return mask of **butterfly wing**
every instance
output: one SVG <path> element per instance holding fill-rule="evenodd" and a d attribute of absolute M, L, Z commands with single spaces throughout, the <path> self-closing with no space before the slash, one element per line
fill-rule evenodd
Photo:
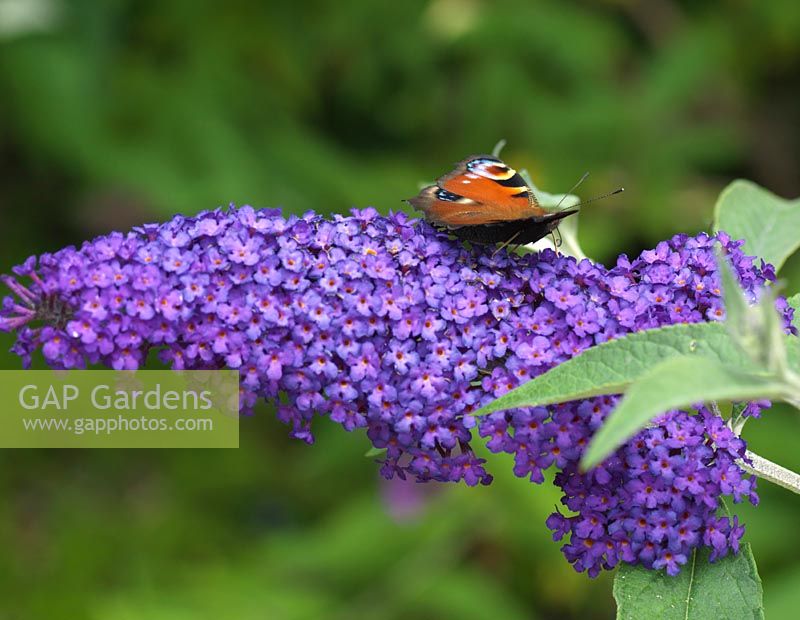
<path fill-rule="evenodd" d="M 472 199 L 449 192 L 436 185 L 432 185 L 422 189 L 416 197 L 407 200 L 414 208 L 424 213 L 426 219 L 435 224 L 452 228 L 467 226 L 474 226 L 488 223 L 485 205 Z"/>
<path fill-rule="evenodd" d="M 480 202 L 486 206 L 487 217 L 493 222 L 499 222 L 540 217 L 547 215 L 520 174 L 499 159 L 489 155 L 474 155 L 460 162 L 452 172 L 440 178 L 437 182 L 438 186 L 454 194 Z"/>
<path fill-rule="evenodd" d="M 486 225 L 548 216 L 549 214 L 540 207 L 532 192 L 520 175 L 498 158 L 488 155 L 474 155 L 458 163 L 452 172 L 438 179 L 437 185 L 424 188 L 418 196 L 407 201 L 413 206 L 424 212 L 426 217 L 434 223 L 451 227 Z"/>

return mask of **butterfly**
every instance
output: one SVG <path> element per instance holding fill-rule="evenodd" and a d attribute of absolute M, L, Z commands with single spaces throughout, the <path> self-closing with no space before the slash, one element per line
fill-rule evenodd
<path fill-rule="evenodd" d="M 521 245 L 535 242 L 553 232 L 563 219 L 578 212 L 575 207 L 554 212 L 543 209 L 530 188 L 520 174 L 494 155 L 473 155 L 458 163 L 453 171 L 439 178 L 435 184 L 423 188 L 417 196 L 406 201 L 416 209 L 423 212 L 425 218 L 434 225 L 443 228 L 460 239 L 485 244 L 514 242 Z"/>

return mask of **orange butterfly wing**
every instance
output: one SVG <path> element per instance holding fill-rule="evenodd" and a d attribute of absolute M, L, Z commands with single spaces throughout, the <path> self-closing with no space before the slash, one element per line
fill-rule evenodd
<path fill-rule="evenodd" d="M 519 173 L 497 158 L 487 155 L 475 155 L 459 163 L 454 171 L 440 178 L 436 183 L 442 188 L 448 191 L 483 204 L 491 221 L 510 221 L 544 216 L 548 214 L 539 207 L 537 200 Z"/>
<path fill-rule="evenodd" d="M 472 226 L 521 220 L 549 215 L 538 204 L 532 192 L 520 175 L 496 157 L 488 155 L 474 155 L 458 163 L 452 172 L 438 179 L 437 185 L 424 188 L 419 195 L 408 201 L 416 208 L 422 211 L 432 222 L 453 227 Z"/>
<path fill-rule="evenodd" d="M 487 223 L 486 205 L 465 197 L 456 195 L 441 188 L 436 185 L 423 188 L 417 196 L 407 200 L 415 209 L 422 211 L 427 219 L 435 224 L 453 228 L 457 227 L 481 225 Z"/>

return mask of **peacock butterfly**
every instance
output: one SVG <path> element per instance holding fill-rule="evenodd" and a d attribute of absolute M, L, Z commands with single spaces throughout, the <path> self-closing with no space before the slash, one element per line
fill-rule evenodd
<path fill-rule="evenodd" d="M 506 243 L 526 244 L 535 242 L 554 231 L 561 220 L 579 211 L 573 207 L 554 212 L 543 209 L 521 175 L 494 155 L 474 155 L 458 163 L 453 171 L 439 178 L 435 184 L 423 188 L 416 197 L 406 200 L 416 209 L 422 211 L 426 219 L 433 224 L 446 229 L 458 238 L 477 243 Z"/>

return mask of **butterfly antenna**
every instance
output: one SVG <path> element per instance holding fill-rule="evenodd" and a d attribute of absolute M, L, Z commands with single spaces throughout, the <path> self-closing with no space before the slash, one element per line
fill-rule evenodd
<path fill-rule="evenodd" d="M 624 187 L 620 187 L 612 191 L 592 198 L 585 201 L 580 202 L 569 208 L 573 209 L 614 195 L 624 192 Z"/>
<path fill-rule="evenodd" d="M 558 203 L 555 208 L 556 210 L 560 207 L 564 200 L 576 190 L 589 176 L 589 172 L 587 170 L 581 177 L 566 194 L 564 194 Z"/>
<path fill-rule="evenodd" d="M 501 152 L 506 145 L 507 141 L 504 139 L 500 139 L 492 150 L 492 157 L 499 158 Z"/>

